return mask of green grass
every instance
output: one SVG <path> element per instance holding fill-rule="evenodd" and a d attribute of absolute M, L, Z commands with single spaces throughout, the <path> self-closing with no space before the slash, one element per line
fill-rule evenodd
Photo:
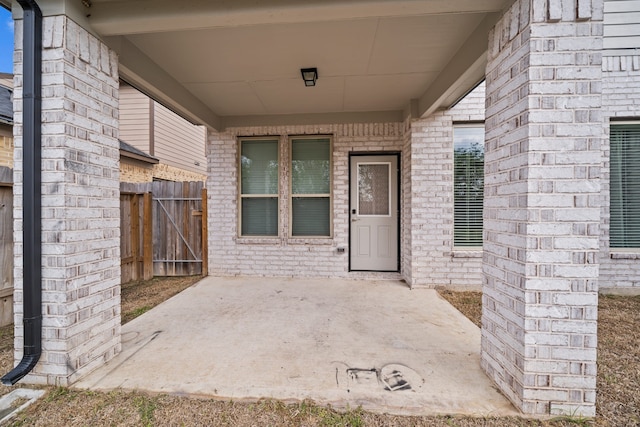
<path fill-rule="evenodd" d="M 152 306 L 144 305 L 146 306 L 139 307 L 133 310 L 126 313 L 123 317 L 123 323 L 125 323 L 134 319 L 140 316 L 153 308 Z"/>
<path fill-rule="evenodd" d="M 48 402 L 53 402 L 60 399 L 64 398 L 69 399 L 74 399 L 74 394 L 70 392 L 69 388 L 59 386 L 52 389 L 46 396 L 45 401 Z"/>
<path fill-rule="evenodd" d="M 141 395 L 143 396 L 136 396 L 134 402 L 139 412 L 142 424 L 147 427 L 152 427 L 154 424 L 154 413 L 157 407 L 157 403 L 156 399 L 147 396 Z"/>

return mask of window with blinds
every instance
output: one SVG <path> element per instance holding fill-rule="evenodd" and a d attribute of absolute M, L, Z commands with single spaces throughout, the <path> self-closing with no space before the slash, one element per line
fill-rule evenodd
<path fill-rule="evenodd" d="M 329 137 L 301 137 L 291 139 L 290 150 L 291 154 L 290 177 L 291 181 L 290 202 L 290 224 L 291 236 L 298 237 L 331 237 L 331 142 Z"/>
<path fill-rule="evenodd" d="M 611 124 L 610 131 L 610 248 L 640 248 L 640 122 L 633 123 L 619 123 Z"/>
<path fill-rule="evenodd" d="M 279 189 L 278 183 L 279 173 L 278 139 L 242 139 L 240 143 L 240 228 L 242 236 L 278 236 L 278 211 Z"/>
<path fill-rule="evenodd" d="M 484 125 L 455 125 L 454 130 L 454 247 L 482 247 L 484 180 Z"/>

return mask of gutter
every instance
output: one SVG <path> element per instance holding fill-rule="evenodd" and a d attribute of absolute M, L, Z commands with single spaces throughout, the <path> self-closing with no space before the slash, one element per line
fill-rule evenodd
<path fill-rule="evenodd" d="M 153 156 L 149 155 L 119 139 L 119 151 L 121 158 L 123 157 L 142 162 L 148 164 L 159 164 L 159 159 Z"/>
<path fill-rule="evenodd" d="M 144 156 L 129 152 L 121 149 L 120 152 L 120 156 L 123 157 L 149 164 L 157 164 L 159 163 L 159 159 L 151 157 Z"/>
<path fill-rule="evenodd" d="M 42 353 L 42 264 L 41 229 L 42 225 L 41 212 L 41 99 L 42 13 L 35 0 L 17 0 L 24 12 L 23 19 L 23 179 L 23 309 L 24 343 L 23 358 L 15 368 L 0 379 L 3 385 L 13 385 L 29 373 L 36 365 Z"/>

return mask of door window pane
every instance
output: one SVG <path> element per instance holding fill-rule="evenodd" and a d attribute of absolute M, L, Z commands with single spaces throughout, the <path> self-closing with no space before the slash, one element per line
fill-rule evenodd
<path fill-rule="evenodd" d="M 382 216 L 388 216 L 390 213 L 390 193 L 389 188 L 390 168 L 390 164 L 358 164 L 358 211 L 359 215 Z"/>

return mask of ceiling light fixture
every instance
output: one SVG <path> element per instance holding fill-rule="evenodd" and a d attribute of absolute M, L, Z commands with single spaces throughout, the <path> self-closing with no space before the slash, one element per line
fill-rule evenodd
<path fill-rule="evenodd" d="M 305 86 L 315 86 L 318 75 L 317 68 L 305 68 L 301 69 L 301 74 L 305 84 Z"/>

